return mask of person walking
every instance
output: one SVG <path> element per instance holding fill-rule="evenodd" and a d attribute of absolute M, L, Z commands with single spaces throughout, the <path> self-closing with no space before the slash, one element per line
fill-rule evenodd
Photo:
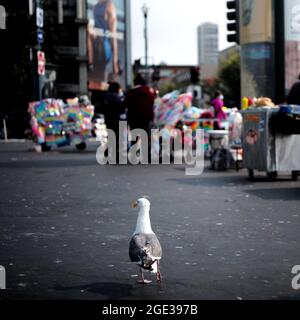
<path fill-rule="evenodd" d="M 135 87 L 129 90 L 125 98 L 125 105 L 127 109 L 127 113 L 128 123 L 131 130 L 137 129 L 141 129 L 145 130 L 150 135 L 150 125 L 154 118 L 154 106 L 155 94 L 154 90 L 147 86 L 146 82 L 142 76 L 139 73 L 135 78 L 134 83 Z"/>
<path fill-rule="evenodd" d="M 103 113 L 104 113 L 106 127 L 114 132 L 116 136 L 116 140 L 117 160 L 118 162 L 119 140 L 120 133 L 119 124 L 120 121 L 124 120 L 125 110 L 124 102 L 123 100 L 121 87 L 118 82 L 110 82 L 107 93 L 104 99 Z"/>

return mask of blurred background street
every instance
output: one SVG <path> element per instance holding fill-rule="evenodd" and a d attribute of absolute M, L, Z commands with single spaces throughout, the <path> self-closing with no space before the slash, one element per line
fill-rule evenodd
<path fill-rule="evenodd" d="M 300 288 L 300 224 L 300 0 L 219 0 L 201 1 L 163 0 L 9 0 L 0 3 L 1 78 L 0 115 L 0 299 L 40 299 L 153 300 L 228 299 L 232 300 L 257 299 L 300 299 Z M 139 269 L 128 259 L 129 242 L 135 229 L 138 212 L 131 208 L 132 202 L 145 195 L 150 197 L 152 226 L 163 247 L 162 269 L 163 283 L 144 286 L 136 285 Z M 143 156 L 152 128 L 151 143 L 152 158 L 171 153 L 173 164 L 174 155 L 204 150 L 205 170 L 201 176 L 187 176 L 184 165 L 100 165 L 96 160 L 97 147 L 102 146 L 109 161 L 119 162 L 122 143 L 131 151 L 140 143 L 143 147 L 133 153 Z M 112 147 L 116 144 L 116 159 L 111 159 Z M 146 241 L 139 247 L 150 245 Z"/>

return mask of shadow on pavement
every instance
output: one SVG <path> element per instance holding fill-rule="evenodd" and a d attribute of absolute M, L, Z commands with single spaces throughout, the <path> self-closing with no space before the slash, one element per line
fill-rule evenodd
<path fill-rule="evenodd" d="M 285 188 L 255 189 L 245 190 L 245 192 L 253 195 L 257 197 L 261 198 L 265 200 L 278 200 L 291 201 L 300 200 L 300 187 L 296 188 Z"/>
<path fill-rule="evenodd" d="M 198 186 L 198 185 L 210 187 L 219 186 L 246 186 L 263 183 L 268 183 L 277 184 L 287 182 L 292 182 L 291 178 L 284 178 L 286 177 L 279 178 L 275 181 L 263 176 L 259 176 L 252 181 L 249 181 L 246 172 L 245 175 L 246 176 L 236 175 L 236 172 L 228 171 L 224 174 L 224 172 L 212 171 L 205 171 L 204 175 L 191 177 L 192 176 L 186 176 L 182 178 L 172 178 L 167 181 L 173 182 L 184 185 L 194 186 Z M 207 175 L 209 172 L 209 176 Z"/>
<path fill-rule="evenodd" d="M 280 296 L 273 300 L 279 300 L 283 301 L 290 300 L 300 300 L 300 292 L 299 294 L 296 290 L 295 293 L 289 295 L 281 296 Z"/>
<path fill-rule="evenodd" d="M 97 149 L 93 150 L 90 149 L 90 150 L 79 151 L 75 149 L 56 149 L 52 151 L 60 154 L 71 154 L 69 155 L 76 154 L 92 154 L 96 155 Z M 51 151 L 50 152 L 51 154 Z"/>
<path fill-rule="evenodd" d="M 104 283 L 94 283 L 85 285 L 68 287 L 57 285 L 54 286 L 54 289 L 58 291 L 68 291 L 79 290 L 79 291 L 83 290 L 92 293 L 96 294 L 100 294 L 104 296 L 109 300 L 117 300 L 123 298 L 124 296 L 128 297 L 132 297 L 133 296 L 132 291 L 133 287 L 132 285 L 116 283 L 106 282 L 102 282 Z"/>
<path fill-rule="evenodd" d="M 94 166 L 98 166 L 98 163 L 96 162 L 96 158 L 94 159 L 70 160 L 66 159 L 58 160 L 49 159 L 45 160 L 37 160 L 31 161 L 33 160 L 25 161 L 18 161 L 2 162 L 1 164 L 1 168 L 55 168 L 69 168 L 73 167 Z"/>
<path fill-rule="evenodd" d="M 219 175 L 211 176 L 201 176 L 193 177 L 187 176 L 183 178 L 174 178 L 168 179 L 168 181 L 173 182 L 184 185 L 194 186 L 198 186 L 198 185 L 210 187 L 220 186 L 224 186 L 228 185 L 232 186 L 241 185 L 246 185 L 244 186 L 251 184 L 246 178 L 238 176 L 226 176 L 218 174 Z"/>

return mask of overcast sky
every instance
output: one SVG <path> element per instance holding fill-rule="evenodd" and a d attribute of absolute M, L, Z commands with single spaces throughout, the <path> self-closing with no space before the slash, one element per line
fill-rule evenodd
<path fill-rule="evenodd" d="M 145 56 L 143 28 L 144 30 L 144 20 L 141 8 L 145 2 L 149 8 L 148 28 L 149 42 L 149 63 L 158 64 L 163 61 L 169 64 L 182 65 L 193 65 L 197 64 L 197 26 L 204 22 L 211 22 L 219 24 L 219 50 L 223 49 L 231 45 L 226 40 L 226 0 L 131 0 L 132 30 L 132 60 Z"/>

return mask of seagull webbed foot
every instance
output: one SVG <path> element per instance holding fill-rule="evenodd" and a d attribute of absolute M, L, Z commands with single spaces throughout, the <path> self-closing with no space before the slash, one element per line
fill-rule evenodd
<path fill-rule="evenodd" d="M 142 284 L 144 285 L 152 283 L 152 281 L 150 280 L 145 279 L 144 276 L 142 268 L 140 268 L 140 274 L 141 278 L 142 279 L 138 280 L 137 281 L 138 284 Z"/>
<path fill-rule="evenodd" d="M 139 280 L 137 280 L 138 285 L 139 284 L 142 284 L 147 285 L 145 284 L 150 284 L 153 282 L 151 280 L 143 279 Z"/>

